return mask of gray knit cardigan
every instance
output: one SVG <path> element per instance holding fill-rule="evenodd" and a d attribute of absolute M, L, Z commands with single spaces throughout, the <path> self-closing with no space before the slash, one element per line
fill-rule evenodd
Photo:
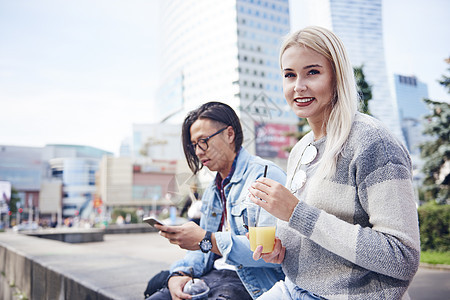
<path fill-rule="evenodd" d="M 369 116 L 357 113 L 349 137 L 337 162 L 337 171 L 331 179 L 320 180 L 315 184 L 308 184 L 300 194 L 300 200 L 288 222 L 279 221 L 277 233 L 286 249 L 285 259 L 282 264 L 286 276 L 298 286 L 321 296 L 331 299 L 403 299 L 410 298 L 405 293 L 418 268 L 420 252 L 420 246 L 417 211 L 412 180 L 412 168 L 408 152 L 384 127 L 379 121 Z M 287 187 L 289 188 L 299 160 L 304 148 L 311 143 L 315 144 L 311 131 L 292 150 L 289 158 L 287 170 Z M 318 142 L 319 153 L 324 147 L 324 140 Z"/>

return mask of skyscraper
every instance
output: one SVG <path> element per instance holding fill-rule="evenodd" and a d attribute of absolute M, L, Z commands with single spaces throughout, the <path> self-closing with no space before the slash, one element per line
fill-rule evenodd
<path fill-rule="evenodd" d="M 394 97 L 398 105 L 398 110 L 401 122 L 402 130 L 406 144 L 410 153 L 418 157 L 420 153 L 419 144 L 425 141 L 425 137 L 423 134 L 423 125 L 422 127 L 423 116 L 429 112 L 422 98 L 428 98 L 428 89 L 426 84 L 420 81 L 414 76 L 407 76 L 396 74 L 394 74 Z"/>
<path fill-rule="evenodd" d="M 287 154 L 281 150 L 284 145 L 293 142 L 281 133 L 294 130 L 298 119 L 287 107 L 283 98 L 282 87 L 278 59 L 278 53 L 282 38 L 289 32 L 289 0 L 236 0 L 232 1 L 176 0 L 161 2 L 162 62 L 161 71 L 162 81 L 159 95 L 160 107 L 165 110 L 160 114 L 163 116 L 179 110 L 178 122 L 189 111 L 208 101 L 222 101 L 233 107 L 240 116 L 244 130 L 244 146 L 251 151 L 266 157 L 285 158 Z M 264 132 L 264 137 L 258 137 L 256 132 Z"/>
<path fill-rule="evenodd" d="M 395 90 L 394 97 L 398 105 L 400 119 L 409 118 L 413 118 L 419 120 L 428 113 L 428 109 L 422 98 L 428 98 L 428 89 L 427 84 L 418 80 L 416 76 L 407 76 L 398 74 L 394 74 L 394 88 Z"/>
<path fill-rule="evenodd" d="M 351 62 L 355 66 L 362 66 L 367 80 L 372 87 L 372 93 L 373 97 L 369 103 L 371 113 L 383 122 L 393 134 L 403 141 L 397 104 L 391 93 L 386 66 L 383 41 L 382 4 L 382 0 L 361 0 L 357 1 L 339 0 L 304 0 L 295 4 L 296 9 L 303 9 L 304 20 L 301 21 L 302 25 L 317 25 L 325 27 L 336 33 L 343 41 L 350 57 Z"/>

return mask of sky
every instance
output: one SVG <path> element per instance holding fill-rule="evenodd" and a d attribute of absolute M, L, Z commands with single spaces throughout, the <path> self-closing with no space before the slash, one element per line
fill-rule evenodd
<path fill-rule="evenodd" d="M 49 0 L 0 0 L 0 145 L 43 147 L 47 144 L 68 144 L 92 146 L 118 154 L 121 141 L 131 134 L 133 124 L 158 122 L 163 118 L 155 113 L 155 100 L 159 74 L 158 0 L 83 0 L 71 1 Z M 444 58 L 450 57 L 450 0 L 384 0 L 383 5 L 383 21 L 385 54 L 388 72 L 414 76 L 428 85 L 430 99 L 450 102 L 450 97 L 437 81 L 444 74 L 449 75 Z M 291 27 L 304 26 L 298 18 L 297 3 L 291 6 Z"/>

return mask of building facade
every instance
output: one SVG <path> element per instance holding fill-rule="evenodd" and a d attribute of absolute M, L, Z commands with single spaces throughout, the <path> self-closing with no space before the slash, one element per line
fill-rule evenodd
<path fill-rule="evenodd" d="M 296 9 L 303 10 L 303 19 L 299 22 L 302 27 L 308 25 L 318 25 L 330 29 L 340 37 L 345 45 L 351 60 L 353 66 L 363 66 L 363 70 L 367 81 L 372 87 L 372 98 L 369 103 L 371 113 L 377 118 L 381 120 L 396 137 L 404 142 L 400 121 L 397 104 L 391 90 L 389 78 L 386 65 L 383 38 L 382 7 L 382 0 L 362 0 L 358 1 L 338 0 L 303 0 L 295 4 Z"/>
<path fill-rule="evenodd" d="M 420 81 L 414 76 L 407 76 L 394 73 L 392 83 L 393 83 L 394 97 L 398 105 L 398 113 L 400 117 L 402 131 L 405 143 L 410 153 L 413 166 L 413 178 L 416 189 L 418 191 L 423 181 L 424 176 L 422 170 L 423 164 L 423 160 L 421 156 L 420 144 L 432 138 L 423 134 L 424 126 L 424 116 L 429 113 L 430 113 L 423 99 L 428 97 L 428 88 L 426 84 Z"/>
<path fill-rule="evenodd" d="M 154 214 L 160 211 L 162 207 L 167 207 L 173 205 L 177 205 L 180 200 L 176 191 L 177 187 L 176 177 L 180 172 L 177 167 L 177 161 L 157 160 L 149 158 L 111 157 L 104 156 L 101 162 L 98 174 L 97 189 L 97 193 L 96 197 L 100 200 L 102 206 L 106 211 L 110 211 L 116 207 L 126 207 L 130 208 L 141 209 L 148 215 L 150 211 Z"/>
<path fill-rule="evenodd" d="M 180 124 L 187 112 L 208 101 L 219 101 L 227 103 L 236 110 L 242 122 L 244 133 L 244 146 L 251 152 L 275 159 L 285 159 L 286 153 L 281 150 L 280 144 L 287 146 L 296 142 L 279 134 L 281 130 L 294 130 L 298 119 L 287 106 L 283 97 L 281 75 L 278 59 L 278 53 L 282 39 L 289 31 L 289 0 L 269 0 L 265 1 L 249 0 L 217 1 L 193 0 L 177 0 L 161 2 L 162 76 L 160 94 L 161 108 L 167 108 L 161 115 L 166 115 L 174 111 L 183 111 L 173 119 Z M 264 128 L 267 124 L 269 128 L 258 132 L 269 132 L 277 135 L 258 140 L 256 128 Z"/>
<path fill-rule="evenodd" d="M 27 212 L 35 214 L 54 215 L 58 214 L 63 217 L 72 217 L 79 214 L 85 217 L 92 211 L 92 202 L 95 191 L 95 174 L 98 169 L 101 157 L 105 155 L 112 155 L 112 153 L 88 146 L 70 145 L 47 145 L 43 147 L 22 147 L 1 145 L 0 150 L 0 180 L 11 182 L 12 187 L 18 191 L 18 195 L 21 199 L 19 205 Z"/>
<path fill-rule="evenodd" d="M 183 150 L 181 142 L 181 124 L 155 123 L 150 124 L 133 124 L 132 133 L 131 157 L 135 158 L 146 157 L 161 160 L 180 160 L 184 158 Z"/>
<path fill-rule="evenodd" d="M 409 151 L 412 155 L 419 156 L 420 154 L 419 144 L 426 140 L 426 136 L 423 135 L 423 117 L 430 112 L 429 111 L 423 99 L 428 97 L 428 88 L 426 84 L 420 81 L 414 76 L 407 76 L 398 74 L 394 74 L 393 78 L 394 88 L 394 98 L 398 105 L 398 112 L 400 117 L 404 138 Z"/>
<path fill-rule="evenodd" d="M 34 214 L 39 202 L 39 195 L 42 179 L 42 174 L 44 170 L 43 159 L 42 161 L 43 148 L 39 147 L 26 147 L 18 146 L 0 145 L 0 181 L 10 182 L 11 187 L 15 189 L 20 200 L 21 201 L 17 204 L 18 208 L 22 208 L 24 212 Z M 1 213 L 6 213 L 5 211 Z"/>
<path fill-rule="evenodd" d="M 426 105 L 423 99 L 428 97 L 428 87 L 426 83 L 422 82 L 415 76 L 409 76 L 397 74 L 394 74 L 393 80 L 394 84 L 395 96 L 396 101 L 398 104 L 399 115 L 401 119 L 409 118 L 413 118 L 418 120 L 422 119 L 425 115 L 429 113 Z"/>

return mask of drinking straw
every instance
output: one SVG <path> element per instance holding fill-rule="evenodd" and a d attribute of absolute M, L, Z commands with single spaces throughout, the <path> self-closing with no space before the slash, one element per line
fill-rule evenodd
<path fill-rule="evenodd" d="M 260 213 L 261 208 L 262 207 L 258 205 L 256 213 L 255 222 L 255 227 L 257 227 Z M 266 177 L 267 173 L 268 165 L 265 165 L 264 173 L 263 177 Z M 260 200 L 262 200 L 261 198 Z"/>

